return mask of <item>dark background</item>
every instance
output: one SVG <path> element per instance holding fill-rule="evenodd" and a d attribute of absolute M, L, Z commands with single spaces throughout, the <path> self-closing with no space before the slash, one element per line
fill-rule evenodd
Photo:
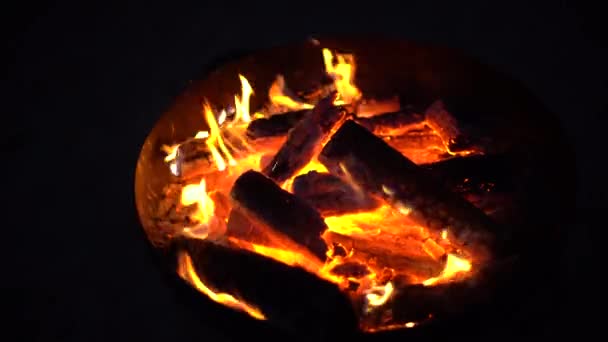
<path fill-rule="evenodd" d="M 138 150 L 159 116 L 179 93 L 211 63 L 232 54 L 329 33 L 379 33 L 454 47 L 519 79 L 559 117 L 577 155 L 577 223 L 570 228 L 565 246 L 547 246 L 548 261 L 563 265 L 562 283 L 532 284 L 563 293 L 556 317 L 540 317 L 525 328 L 514 326 L 510 332 L 496 332 L 503 338 L 509 333 L 518 336 L 551 338 L 575 331 L 580 338 L 593 330 L 597 317 L 590 310 L 598 305 L 600 281 L 591 265 L 595 259 L 590 242 L 599 238 L 606 198 L 603 161 L 607 108 L 608 53 L 600 9 L 574 2 L 558 0 L 541 2 L 450 1 L 392 5 L 370 0 L 365 6 L 346 2 L 322 4 L 287 1 L 271 6 L 218 2 L 187 7 L 171 2 L 161 5 L 142 2 L 85 4 L 63 1 L 13 5 L 3 11 L 3 39 L 9 58 L 1 141 L 5 186 L 4 245 L 5 276 L 2 285 L 12 317 L 17 317 L 17 340 L 111 341 L 226 340 L 228 333 L 205 323 L 207 313 L 187 309 L 177 297 L 172 284 L 160 270 L 138 222 L 134 206 L 133 179 Z"/>

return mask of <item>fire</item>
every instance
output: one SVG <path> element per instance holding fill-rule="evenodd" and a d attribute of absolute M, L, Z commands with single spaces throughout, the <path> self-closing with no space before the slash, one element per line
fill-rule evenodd
<path fill-rule="evenodd" d="M 359 100 L 362 96 L 361 92 L 354 83 L 356 66 L 354 56 L 350 54 L 342 54 L 336 53 L 335 55 L 328 49 L 324 48 L 322 51 L 325 68 L 326 73 L 332 77 L 336 90 L 340 95 L 339 100 L 335 102 L 337 105 L 354 103 Z M 334 65 L 334 56 L 337 62 Z"/>
<path fill-rule="evenodd" d="M 268 96 L 272 104 L 279 106 L 285 107 L 291 110 L 312 109 L 314 106 L 311 104 L 302 102 L 288 95 L 288 91 L 283 75 L 279 74 L 271 86 L 268 92 Z"/>
<path fill-rule="evenodd" d="M 247 123 L 251 121 L 250 112 L 250 98 L 253 93 L 253 90 L 247 79 L 242 75 L 239 74 L 239 78 L 241 83 L 241 96 L 235 95 L 235 102 L 236 112 L 234 120 L 236 123 L 240 122 Z"/>
<path fill-rule="evenodd" d="M 227 293 L 217 293 L 215 292 L 205 285 L 196 272 L 191 258 L 189 254 L 185 252 L 181 252 L 178 257 L 178 267 L 177 271 L 180 276 L 194 286 L 198 290 L 214 301 L 240 311 L 246 312 L 248 314 L 252 317 L 259 320 L 266 320 L 266 318 L 262 312 L 257 308 L 242 301 Z"/>
<path fill-rule="evenodd" d="M 390 300 L 399 289 L 399 283 L 386 276 L 386 271 L 393 275 L 405 275 L 408 283 L 430 286 L 456 280 L 472 271 L 472 258 L 458 255 L 448 238 L 448 230 L 431 233 L 427 228 L 415 223 L 410 216 L 413 209 L 403 206 L 381 203 L 376 209 L 323 218 L 328 228 L 321 236 L 328 246 L 327 261 L 322 261 L 304 248 L 279 241 L 272 245 L 263 245 L 224 236 L 232 245 L 264 256 L 290 266 L 302 268 L 345 289 L 348 282 L 356 282 L 359 287 L 350 294 L 364 302 L 368 311 L 390 306 Z M 221 200 L 213 202 L 217 191 L 227 198 L 234 181 L 239 174 L 248 169 L 260 169 L 261 159 L 273 155 L 283 142 L 283 138 L 249 141 L 245 133 L 249 122 L 254 118 L 267 117 L 269 113 L 250 113 L 250 98 L 255 92 L 246 77 L 238 74 L 241 85 L 240 94 L 234 95 L 235 117 L 230 120 L 225 109 L 220 110 L 217 117 L 210 103 L 205 101 L 202 106 L 202 113 L 209 130 L 196 132 L 193 139 L 202 139 L 209 150 L 216 173 L 193 184 L 187 184 L 181 188 L 180 201 L 181 206 L 195 206 L 194 213 L 189 216 L 197 224 L 193 227 L 183 227 L 184 233 L 199 239 L 214 239 L 208 232 L 219 223 L 225 226 L 232 204 L 222 204 Z M 416 273 L 403 266 L 388 267 L 368 255 L 357 257 L 357 245 L 350 246 L 340 255 L 335 255 L 331 234 L 356 239 L 364 244 L 372 240 L 393 245 L 391 239 L 399 240 L 402 255 L 424 258 L 433 263 L 433 273 Z M 322 52 L 326 73 L 331 76 L 339 96 L 334 105 L 357 104 L 362 98 L 362 93 L 354 83 L 356 66 L 353 55 L 336 53 L 324 48 Z M 266 319 L 260 310 L 226 293 L 217 293 L 204 284 L 196 272 L 189 254 L 182 252 L 179 256 L 179 275 L 214 301 L 247 313 L 258 320 Z M 418 164 L 437 161 L 450 155 L 468 155 L 476 151 L 453 152 L 449 149 L 449 138 L 441 136 L 441 131 L 425 121 L 418 128 L 426 125 L 440 138 L 420 148 L 410 150 L 394 148 Z M 312 109 L 313 105 L 302 101 L 292 94 L 288 88 L 282 75 L 278 75 L 268 91 L 268 96 L 272 105 L 291 110 Z M 354 261 L 364 263 L 369 272 L 359 278 L 332 274 L 332 268 Z M 309 163 L 281 185 L 284 190 L 291 191 L 294 179 L 311 171 L 323 173 L 330 171 L 314 157 Z M 162 145 L 162 149 L 166 154 L 164 159 L 175 176 L 180 144 Z M 386 322 L 366 330 L 375 331 L 417 326 L 420 322 L 404 322 Z M 370 113 L 380 108 L 399 108 L 399 101 L 394 99 L 384 103 L 370 102 L 366 111 Z M 357 190 L 364 193 L 345 170 L 343 180 Z M 381 189 L 389 196 L 396 191 L 385 186 Z M 226 211 L 225 217 L 217 216 L 222 210 Z M 240 153 L 239 148 L 246 148 L 247 154 Z M 387 265 L 393 261 L 383 259 Z"/>
<path fill-rule="evenodd" d="M 464 273 L 469 272 L 472 268 L 471 261 L 459 257 L 453 254 L 448 254 L 446 264 L 444 269 L 441 274 L 437 277 L 430 278 L 423 282 L 423 285 L 430 286 L 436 284 L 440 282 L 447 281 L 453 278 L 460 273 Z"/>

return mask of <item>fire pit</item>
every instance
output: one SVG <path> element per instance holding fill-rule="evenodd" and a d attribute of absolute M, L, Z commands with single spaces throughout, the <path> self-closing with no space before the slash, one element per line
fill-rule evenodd
<path fill-rule="evenodd" d="M 540 262 L 537 251 L 540 241 L 547 243 L 554 237 L 561 209 L 567 208 L 566 196 L 538 199 L 559 185 L 561 194 L 569 194 L 569 170 L 561 164 L 567 156 L 552 118 L 515 83 L 452 51 L 389 40 L 338 40 L 319 40 L 263 51 L 222 66 L 191 86 L 163 116 L 145 142 L 137 167 L 136 184 L 137 207 L 142 224 L 153 245 L 175 260 L 174 266 L 180 277 L 215 302 L 296 332 L 322 326 L 324 331 L 377 333 L 385 330 L 418 329 L 439 320 L 446 320 L 491 302 L 502 289 L 519 286 L 505 279 L 524 279 L 525 271 Z"/>

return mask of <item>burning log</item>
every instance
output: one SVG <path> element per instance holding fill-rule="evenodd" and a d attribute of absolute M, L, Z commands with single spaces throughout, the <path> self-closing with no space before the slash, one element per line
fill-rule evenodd
<path fill-rule="evenodd" d="M 359 309 L 363 314 L 361 320 L 361 327 L 367 331 L 381 330 L 385 326 L 405 326 L 408 321 L 410 325 L 426 321 L 430 316 L 437 317 L 442 317 L 459 314 L 471 310 L 474 305 L 479 304 L 485 300 L 489 293 L 482 288 L 466 282 L 447 283 L 434 286 L 414 285 L 407 285 L 403 287 L 395 284 L 395 290 L 392 295 L 383 306 L 376 307 L 363 300 L 360 304 Z M 389 307 L 391 315 L 387 318 L 386 311 Z"/>
<path fill-rule="evenodd" d="M 401 273 L 421 279 L 427 279 L 439 275 L 444 268 L 445 264 L 445 255 L 439 255 L 434 257 L 425 251 L 424 242 L 414 239 L 402 237 L 384 233 L 373 235 L 356 234 L 358 235 L 344 235 L 329 231 L 324 234 L 324 239 L 331 243 L 337 243 L 348 251 L 352 251 L 350 258 L 360 261 L 377 270 L 385 268 L 392 268 L 396 273 Z"/>
<path fill-rule="evenodd" d="M 434 102 L 426 109 L 425 114 L 426 123 L 441 136 L 443 140 L 449 147 L 452 152 L 463 151 L 471 148 L 475 144 L 463 134 L 462 130 L 457 121 L 449 111 L 445 107 L 443 101 L 438 100 Z"/>
<path fill-rule="evenodd" d="M 176 153 L 174 173 L 176 176 L 187 179 L 202 175 L 206 173 L 211 172 L 214 168 L 213 160 L 205 139 L 191 139 L 179 145 Z"/>
<path fill-rule="evenodd" d="M 398 111 L 400 112 L 388 113 L 370 117 L 359 117 L 355 118 L 355 121 L 375 134 L 381 136 L 389 136 L 400 135 L 410 130 L 411 130 L 423 127 L 425 118 L 423 115 L 410 111 Z"/>
<path fill-rule="evenodd" d="M 186 251 L 192 260 L 191 265 L 202 283 L 213 291 L 231 294 L 241 301 L 258 309 L 269 322 L 292 333 L 303 334 L 315 340 L 328 336 L 337 337 L 342 334 L 354 333 L 358 325 L 349 299 L 334 285 L 301 268 L 286 265 L 252 252 L 214 243 L 208 240 L 177 240 L 174 246 L 178 253 Z M 190 266 L 180 264 L 179 267 Z"/>
<path fill-rule="evenodd" d="M 386 200 L 393 206 L 406 214 L 414 221 L 438 233 L 445 228 L 456 237 L 458 242 L 472 247 L 481 256 L 489 257 L 489 250 L 493 250 L 495 236 L 498 232 L 489 218 L 480 210 L 455 193 L 452 192 L 429 175 L 427 171 L 413 163 L 378 137 L 353 121 L 347 121 L 335 134 L 319 155 L 319 160 L 331 173 L 341 176 L 347 176 L 365 190 Z"/>
<path fill-rule="evenodd" d="M 489 191 L 496 192 L 512 191 L 516 185 L 514 183 L 514 167 L 517 163 L 514 157 L 506 154 L 495 154 L 491 155 L 481 155 L 453 158 L 434 163 L 422 165 L 433 176 L 438 180 L 444 182 L 453 190 L 460 193 L 485 193 Z"/>
<path fill-rule="evenodd" d="M 398 136 L 387 136 L 383 138 L 389 145 L 399 151 L 414 149 L 425 149 L 431 147 L 443 148 L 443 143 L 442 138 L 430 130 L 427 126 L 423 128 L 410 131 Z"/>
<path fill-rule="evenodd" d="M 360 191 L 358 191 L 340 178 L 328 173 L 321 173 L 314 171 L 309 172 L 309 173 L 296 177 L 292 186 L 292 192 L 297 196 L 305 200 L 314 207 L 324 216 L 336 215 L 365 210 L 371 210 L 379 206 L 379 201 Z"/>
<path fill-rule="evenodd" d="M 268 118 L 263 118 L 254 120 L 247 126 L 247 136 L 251 139 L 256 139 L 264 137 L 281 136 L 286 135 L 291 128 L 292 128 L 309 113 L 312 111 L 307 109 L 273 115 Z"/>
<path fill-rule="evenodd" d="M 293 176 L 313 158 L 317 155 L 319 151 L 334 129 L 346 119 L 346 113 L 342 108 L 332 105 L 338 94 L 334 92 L 329 96 L 319 101 L 311 113 L 299 122 L 289 133 L 286 141 L 275 156 L 268 166 L 263 169 L 263 173 L 276 181 L 281 183 L 287 180 Z"/>
<path fill-rule="evenodd" d="M 327 247 L 321 237 L 322 232 L 328 229 L 323 219 L 315 209 L 309 205 L 305 201 L 282 189 L 271 179 L 255 171 L 250 170 L 242 174 L 236 181 L 231 191 L 231 197 L 234 203 L 233 208 L 240 211 L 254 225 L 278 235 L 283 235 L 296 243 L 306 247 L 320 259 L 324 260 Z"/>

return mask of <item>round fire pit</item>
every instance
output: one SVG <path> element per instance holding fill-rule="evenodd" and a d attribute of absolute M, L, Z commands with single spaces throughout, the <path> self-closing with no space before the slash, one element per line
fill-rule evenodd
<path fill-rule="evenodd" d="M 136 172 L 135 186 L 138 215 L 151 244 L 169 261 L 167 265 L 204 297 L 288 332 L 314 337 L 375 336 L 437 333 L 437 324 L 467 331 L 495 311 L 506 310 L 513 299 L 524 300 L 527 287 L 553 275 L 556 265 L 548 260 L 573 198 L 573 160 L 556 121 L 519 83 L 452 50 L 389 39 L 340 39 L 317 40 L 266 50 L 223 64 L 192 85 L 162 117 L 143 144 Z"/>

